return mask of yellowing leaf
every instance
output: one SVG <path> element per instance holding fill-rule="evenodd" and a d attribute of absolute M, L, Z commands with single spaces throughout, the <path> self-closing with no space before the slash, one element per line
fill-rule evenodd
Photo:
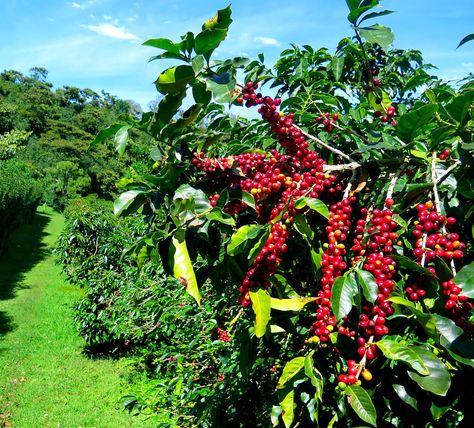
<path fill-rule="evenodd" d="M 173 272 L 174 276 L 185 286 L 187 291 L 196 301 L 200 305 L 201 301 L 201 297 L 192 263 L 189 256 L 184 236 L 185 234 L 184 230 L 179 229 L 173 236 L 170 249 L 172 254 Z"/>

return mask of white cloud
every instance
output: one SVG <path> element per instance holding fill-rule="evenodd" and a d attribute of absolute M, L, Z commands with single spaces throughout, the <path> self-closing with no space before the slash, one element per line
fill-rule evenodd
<path fill-rule="evenodd" d="M 84 6 L 76 2 L 72 2 L 71 5 L 72 8 L 81 9 L 85 8 L 84 7 Z"/>
<path fill-rule="evenodd" d="M 104 15 L 103 18 L 104 20 L 108 21 L 112 20 L 112 17 L 109 15 Z"/>
<path fill-rule="evenodd" d="M 257 36 L 259 37 L 254 37 L 254 41 L 259 42 L 264 45 L 279 46 L 280 44 L 280 42 L 274 38 L 261 36 Z"/>
<path fill-rule="evenodd" d="M 115 26 L 109 23 L 103 23 L 98 25 L 83 25 L 82 27 L 103 36 L 124 40 L 137 40 L 138 36 L 128 31 L 122 27 Z"/>

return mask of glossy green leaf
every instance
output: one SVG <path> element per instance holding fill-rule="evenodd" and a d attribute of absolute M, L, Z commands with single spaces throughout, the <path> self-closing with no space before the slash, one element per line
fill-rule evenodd
<path fill-rule="evenodd" d="M 413 272 L 420 274 L 427 277 L 434 278 L 434 274 L 427 269 L 419 265 L 407 257 L 399 255 L 391 255 L 392 259 L 396 261 L 399 267 L 407 270 Z"/>
<path fill-rule="evenodd" d="M 307 221 L 305 216 L 301 214 L 296 214 L 294 217 L 294 227 L 296 230 L 298 232 L 304 237 L 310 241 L 313 237 L 313 232 L 310 227 Z"/>
<path fill-rule="evenodd" d="M 191 64 L 195 74 L 197 74 L 201 72 L 205 64 L 205 58 L 201 55 L 197 55 L 197 56 L 193 58 Z"/>
<path fill-rule="evenodd" d="M 390 28 L 376 24 L 369 27 L 362 27 L 358 28 L 359 33 L 364 39 L 370 43 L 377 44 L 381 46 L 385 50 L 387 50 L 394 40 L 394 35 Z"/>
<path fill-rule="evenodd" d="M 264 336 L 267 328 L 268 323 L 270 319 L 271 307 L 271 299 L 268 293 L 265 289 L 261 288 L 252 288 L 249 292 L 252 303 L 252 308 L 255 314 L 256 319 L 255 322 L 255 333 L 256 337 L 260 337 Z"/>
<path fill-rule="evenodd" d="M 466 36 L 462 39 L 456 48 L 456 49 L 468 42 L 474 40 L 474 33 Z"/>
<path fill-rule="evenodd" d="M 232 226 L 235 225 L 235 219 L 230 215 L 224 212 L 223 212 L 219 209 L 213 209 L 210 213 L 206 214 L 206 218 L 211 221 L 216 221 L 221 223 L 224 224 Z"/>
<path fill-rule="evenodd" d="M 292 379 L 304 368 L 305 364 L 305 357 L 297 357 L 287 362 L 278 381 L 277 389 L 283 389 L 288 383 Z"/>
<path fill-rule="evenodd" d="M 371 398 L 367 392 L 361 387 L 356 385 L 349 385 L 345 390 L 349 404 L 359 417 L 365 422 L 373 426 L 377 426 L 376 418 L 377 420 L 376 410 Z"/>
<path fill-rule="evenodd" d="M 183 100 L 185 96 L 185 92 L 177 92 L 179 93 L 167 94 L 160 102 L 156 114 L 158 119 L 164 124 L 168 123 L 176 114 L 181 106 Z"/>
<path fill-rule="evenodd" d="M 414 346 L 409 348 L 417 353 L 429 371 L 429 375 L 425 376 L 421 376 L 415 372 L 409 371 L 408 373 L 411 379 L 413 380 L 423 389 L 437 395 L 445 396 L 449 389 L 451 384 L 451 377 L 444 363 L 428 350 L 420 346 Z"/>
<path fill-rule="evenodd" d="M 460 287 L 462 288 L 462 294 L 470 298 L 474 298 L 474 262 L 469 263 L 471 264 L 465 266 L 459 270 L 454 278 L 454 282 Z"/>
<path fill-rule="evenodd" d="M 124 125 L 122 124 L 115 124 L 101 130 L 95 138 L 89 145 L 89 149 L 91 149 L 117 133 L 120 129 L 124 127 Z"/>
<path fill-rule="evenodd" d="M 367 301 L 373 304 L 377 298 L 378 292 L 378 287 L 372 274 L 364 270 L 356 269 L 355 272 L 358 283 L 362 290 L 364 296 Z"/>
<path fill-rule="evenodd" d="M 187 184 L 182 184 L 176 191 L 173 197 L 173 201 L 179 200 L 183 200 L 192 199 L 194 202 L 194 208 L 197 213 L 201 213 L 212 210 L 212 206 L 206 194 L 202 190 L 193 188 L 193 187 Z"/>
<path fill-rule="evenodd" d="M 145 193 L 144 189 L 135 189 L 124 192 L 114 201 L 114 214 L 116 215 L 127 214 L 133 204 L 135 205 L 139 203 L 143 202 Z"/>
<path fill-rule="evenodd" d="M 411 142 L 417 135 L 419 130 L 425 125 L 431 121 L 438 110 L 438 104 L 428 104 L 404 114 L 400 117 L 396 128 L 396 132 L 399 138 L 400 138 L 407 143 Z"/>
<path fill-rule="evenodd" d="M 323 398 L 324 379 L 321 373 L 314 367 L 314 363 L 312 355 L 307 355 L 304 360 L 304 365 L 305 375 L 310 379 L 311 383 L 316 390 L 315 395 L 315 399 L 322 402 Z"/>
<path fill-rule="evenodd" d="M 170 52 L 174 54 L 180 54 L 180 50 L 181 48 L 180 44 L 176 44 L 170 40 L 165 38 L 158 38 L 154 39 L 151 39 L 144 42 L 143 45 L 158 48 Z"/>
<path fill-rule="evenodd" d="M 440 339 L 440 344 L 451 352 L 456 354 L 463 358 L 470 360 L 474 360 L 474 341 L 466 335 L 463 329 L 455 324 L 454 321 L 436 314 L 433 315 L 436 322 L 436 327 L 441 336 Z"/>
<path fill-rule="evenodd" d="M 295 392 L 294 389 L 289 389 L 288 393 L 284 397 L 279 403 L 282 409 L 282 417 L 284 424 L 286 428 L 290 428 L 294 420 L 294 412 L 295 408 L 294 397 Z"/>
<path fill-rule="evenodd" d="M 409 405 L 416 410 L 418 410 L 418 404 L 416 399 L 410 391 L 407 385 L 399 384 L 392 384 L 392 386 L 394 390 L 397 394 L 400 399 Z"/>
<path fill-rule="evenodd" d="M 334 75 L 335 80 L 337 81 L 341 78 L 344 66 L 344 57 L 342 57 L 334 56 L 331 61 L 331 69 Z"/>
<path fill-rule="evenodd" d="M 339 320 L 348 315 L 352 308 L 354 303 L 354 298 L 358 291 L 357 283 L 355 279 L 355 276 L 352 272 L 343 276 L 337 278 L 333 285 L 332 290 L 331 305 L 336 319 Z"/>
<path fill-rule="evenodd" d="M 198 34 L 195 39 L 195 52 L 198 54 L 207 54 L 217 48 L 222 41 L 226 38 L 227 34 L 227 30 L 223 29 L 214 29 L 212 30 L 205 30 Z"/>
<path fill-rule="evenodd" d="M 394 13 L 393 11 L 389 10 L 382 10 L 384 11 L 377 12 L 373 12 L 363 16 L 362 19 L 359 20 L 358 25 L 360 25 L 363 21 L 374 18 L 387 15 Z"/>
<path fill-rule="evenodd" d="M 293 311 L 297 312 L 301 310 L 308 303 L 315 301 L 318 298 L 314 297 L 301 297 L 299 298 L 283 299 L 271 298 L 271 308 L 276 310 L 283 311 Z"/>
<path fill-rule="evenodd" d="M 388 338 L 383 338 L 375 343 L 384 355 L 385 357 L 389 359 L 398 361 L 402 361 L 407 364 L 412 368 L 422 375 L 429 375 L 429 370 L 425 365 L 421 357 L 409 347 L 405 344 L 402 344 Z"/>
<path fill-rule="evenodd" d="M 234 96 L 233 92 L 234 92 L 236 81 L 227 73 L 218 76 L 214 76 L 206 81 L 207 88 L 213 95 L 215 101 L 219 103 L 229 103 L 233 100 Z"/>
<path fill-rule="evenodd" d="M 319 199 L 306 197 L 303 197 L 298 199 L 295 203 L 295 208 L 300 209 L 305 208 L 303 207 L 307 206 L 311 209 L 317 212 L 327 219 L 329 219 L 329 210 L 327 206 L 321 201 Z"/>
<path fill-rule="evenodd" d="M 253 262 L 257 256 L 258 256 L 265 245 L 271 230 L 270 226 L 265 226 L 265 233 L 262 234 L 258 240 L 251 249 L 248 255 L 248 259 L 250 263 L 254 263 Z"/>
<path fill-rule="evenodd" d="M 160 74 L 156 82 L 155 83 L 158 91 L 164 94 L 181 92 L 185 90 L 187 85 L 192 81 L 195 77 L 194 71 L 192 67 L 188 65 L 181 65 L 175 67 L 169 68 Z"/>
<path fill-rule="evenodd" d="M 248 241 L 252 240 L 259 236 L 265 229 L 263 226 L 256 224 L 251 224 L 249 225 L 245 225 L 241 227 L 233 234 L 229 243 L 227 247 L 227 253 L 233 256 L 241 253 L 245 251 L 248 246 Z"/>
<path fill-rule="evenodd" d="M 396 304 L 404 306 L 408 308 L 415 316 L 417 320 L 423 327 L 427 333 L 431 338 L 435 338 L 437 333 L 436 332 L 436 323 L 434 319 L 431 314 L 425 313 L 419 310 L 415 307 L 414 303 L 401 297 L 396 296 L 386 299 Z"/>
<path fill-rule="evenodd" d="M 114 139 L 116 151 L 117 151 L 119 155 L 123 155 L 127 144 L 129 135 L 128 132 L 131 127 L 130 125 L 125 125 L 120 128 L 116 133 Z"/>
<path fill-rule="evenodd" d="M 180 229 L 173 235 L 170 247 L 170 257 L 173 267 L 173 275 L 185 286 L 186 290 L 196 301 L 200 306 L 201 302 L 201 297 L 192 263 L 187 248 L 185 238 L 185 230 Z"/>

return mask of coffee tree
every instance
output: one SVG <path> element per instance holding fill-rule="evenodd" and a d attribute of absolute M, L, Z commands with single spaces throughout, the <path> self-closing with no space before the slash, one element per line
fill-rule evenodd
<path fill-rule="evenodd" d="M 474 81 L 471 75 L 452 86 L 434 77 L 419 51 L 391 49 L 394 38 L 390 28 L 367 22 L 392 12 L 378 9 L 379 0 L 346 0 L 353 36 L 341 40 L 334 54 L 323 48 L 293 45 L 284 51 L 273 68 L 266 67 L 263 55 L 253 62 L 243 58 L 213 60 L 214 51 L 225 38 L 232 20 L 230 7 L 218 11 L 215 17 L 205 22 L 199 34 L 185 33 L 177 43 L 162 37 L 143 43 L 161 51 L 152 60 L 175 59 L 178 64 L 161 72 L 155 83 L 163 97 L 154 112 L 144 113 L 140 120 L 129 117 L 99 133 L 93 146 L 113 135 L 118 153 L 124 153 L 130 128 L 152 135 L 156 142 L 150 171 L 121 181 L 123 193 L 115 202 L 115 214 L 142 213 L 150 231 L 133 246 L 137 259 L 159 257 L 197 303 L 216 294 L 201 295 L 202 286 L 220 291 L 218 341 L 232 344 L 233 354 L 219 363 L 233 379 L 220 372 L 217 377 L 224 398 L 234 406 L 227 420 L 245 426 L 356 426 L 364 423 L 373 426 L 458 426 L 470 424 L 474 359 L 473 325 L 474 269 L 472 262 L 473 181 L 472 176 Z M 239 404 L 260 399 L 260 411 L 238 422 Z M 261 119 L 249 120 L 239 115 L 239 108 L 257 109 Z M 193 380 L 200 388 L 214 361 Z M 184 113 L 178 114 L 185 99 L 195 101 Z M 196 407 L 206 401 L 195 395 Z M 229 114 L 223 105 L 233 105 Z M 240 378 L 247 382 L 235 387 Z"/>

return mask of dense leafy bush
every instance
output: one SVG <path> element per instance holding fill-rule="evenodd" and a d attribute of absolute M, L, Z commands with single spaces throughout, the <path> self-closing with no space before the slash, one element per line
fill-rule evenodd
<path fill-rule="evenodd" d="M 262 56 L 251 62 L 241 58 L 211 62 L 213 52 L 225 38 L 231 21 L 231 8 L 224 9 L 204 24 L 199 34 L 186 33 L 177 43 L 161 37 L 144 43 L 164 51 L 152 59 L 174 58 L 182 62 L 160 73 L 156 86 L 164 96 L 154 112 L 137 119 L 129 118 L 100 132 L 92 146 L 115 134 L 119 153 L 124 152 L 128 133 L 132 127 L 155 139 L 152 170 L 135 172 L 121 182 L 124 191 L 114 204 L 116 214 L 142 213 L 148 230 L 131 245 L 139 264 L 177 278 L 164 280 L 163 294 L 156 294 L 156 340 L 142 349 L 157 378 L 154 390 L 137 392 L 128 402 L 128 408 L 153 414 L 170 405 L 181 423 L 193 426 L 359 426 L 363 422 L 376 427 L 472 426 L 472 390 L 468 387 L 474 380 L 472 222 L 473 179 L 472 173 L 474 85 L 472 75 L 452 87 L 431 75 L 419 52 L 389 49 L 394 37 L 389 29 L 366 21 L 391 12 L 375 12 L 378 1 L 347 0 L 354 37 L 342 39 L 333 55 L 326 49 L 293 46 L 283 52 L 274 68 L 267 67 Z M 259 109 L 260 121 L 229 116 L 218 102 Z M 201 307 L 193 308 L 176 300 L 185 289 Z M 196 102 L 180 116 L 176 115 L 186 94 Z M 243 85 L 236 82 L 237 69 L 245 65 Z M 265 84 L 277 92 L 276 96 L 265 96 Z M 144 269 L 144 278 L 157 279 Z"/>
<path fill-rule="evenodd" d="M 6 161 L 0 161 L 0 254 L 5 244 L 7 235 L 12 228 L 22 223 L 31 221 L 33 217 L 41 197 L 42 191 L 41 183 L 37 180 L 32 172 L 26 164 L 15 159 L 11 159 Z"/>

